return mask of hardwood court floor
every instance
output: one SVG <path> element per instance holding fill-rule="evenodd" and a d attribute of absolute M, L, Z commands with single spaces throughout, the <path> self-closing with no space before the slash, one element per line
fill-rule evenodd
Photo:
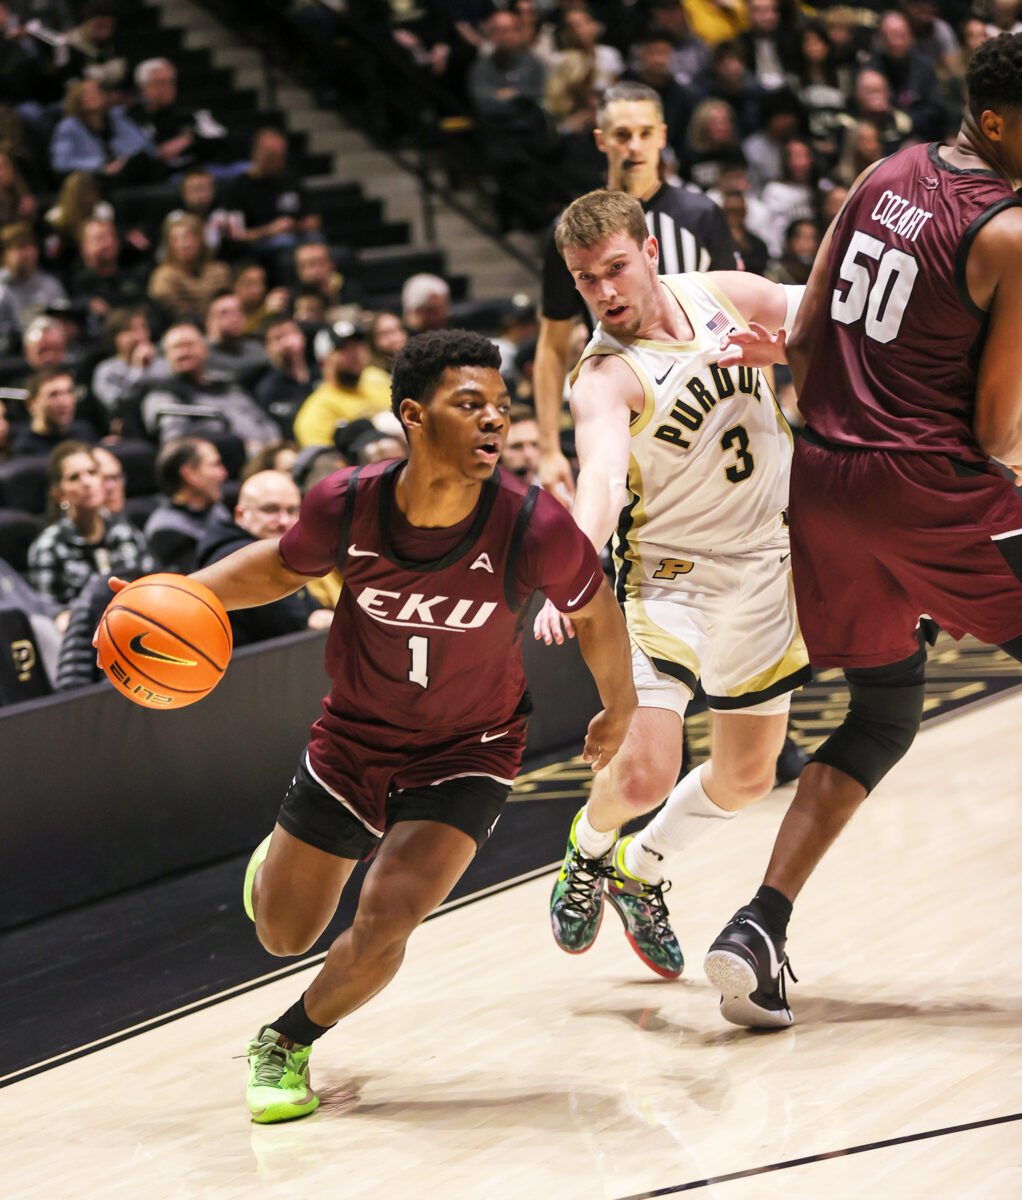
<path fill-rule="evenodd" d="M 679 983 L 659 981 L 632 955 L 611 913 L 592 952 L 577 959 L 558 952 L 547 931 L 547 876 L 441 916 L 418 931 L 401 974 L 388 990 L 337 1028 L 315 1050 L 312 1075 L 325 1101 L 315 1116 L 283 1127 L 253 1127 L 243 1106 L 244 1062 L 232 1061 L 256 1027 L 288 1007 L 312 973 L 285 978 L 20 1082 L 0 1092 L 5 1192 L 20 1197 L 114 1198 L 327 1196 L 400 1200 L 436 1196 L 449 1200 L 630 1200 L 691 1190 L 729 1200 L 809 1198 L 1022 1197 L 1022 894 L 1018 886 L 1019 815 L 1022 810 L 1022 695 L 1014 694 L 926 728 L 903 764 L 862 810 L 804 893 L 793 921 L 790 949 L 801 983 L 791 989 L 799 1024 L 781 1033 L 754 1035 L 723 1024 L 700 967 L 703 950 L 733 909 L 755 889 L 791 788 L 784 789 L 701 845 L 676 874 L 672 913 L 690 965 Z"/>

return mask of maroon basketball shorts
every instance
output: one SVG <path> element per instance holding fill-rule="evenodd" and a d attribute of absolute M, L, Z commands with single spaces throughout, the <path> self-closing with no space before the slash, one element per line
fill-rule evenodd
<path fill-rule="evenodd" d="M 404 820 L 429 820 L 459 828 L 481 846 L 492 831 L 521 764 L 528 720 L 517 716 L 499 730 L 485 730 L 426 746 L 409 745 L 409 733 L 394 728 L 343 721 L 331 713 L 329 732 L 317 721 L 307 752 L 278 814 L 278 822 L 295 837 L 329 853 L 358 859 L 370 851 L 392 824 Z"/>
<path fill-rule="evenodd" d="M 968 633 L 989 644 L 1002 644 L 1022 634 L 1022 504 L 1013 485 L 990 464 L 965 464 L 942 455 L 839 448 L 822 444 L 810 431 L 809 440 L 799 439 L 792 466 L 789 510 L 794 581 L 800 626 L 813 664 L 822 667 L 871 667 L 905 659 L 918 649 L 916 629 L 920 616 L 928 615 L 956 639 Z"/>

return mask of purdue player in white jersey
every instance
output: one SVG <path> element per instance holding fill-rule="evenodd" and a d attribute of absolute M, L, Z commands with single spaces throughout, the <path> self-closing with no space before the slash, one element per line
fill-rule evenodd
<path fill-rule="evenodd" d="M 662 274 L 738 268 L 741 264 L 724 214 L 717 204 L 700 192 L 667 184 L 661 179 L 661 156 L 668 139 L 661 99 L 653 89 L 636 82 L 622 82 L 608 89 L 600 103 L 594 135 L 596 145 L 607 161 L 607 189 L 623 191 L 641 200 L 649 232 L 656 237 L 659 249 L 659 269 Z M 582 315 L 593 326 L 593 313 L 586 311 L 551 234 L 544 249 L 540 326 L 534 369 L 535 402 L 540 433 L 540 480 L 561 502 L 569 505 L 574 492 L 573 472 L 560 447 L 560 420 L 575 326 Z"/>
<path fill-rule="evenodd" d="M 573 376 L 572 404 L 581 469 L 572 515 L 596 547 L 605 545 L 616 525 L 616 582 L 630 632 L 639 711 L 614 765 L 595 783 L 587 804 L 576 818 L 551 900 L 553 933 L 561 948 L 577 954 L 592 945 L 602 916 L 603 884 L 636 953 L 666 978 L 680 975 L 684 962 L 663 901 L 663 863 L 772 788 L 776 758 L 784 740 L 791 691 L 809 680 L 808 660 L 794 610 L 785 515 L 792 437 L 759 367 L 784 358 L 784 331 L 794 316 L 803 288 L 788 288 L 739 271 L 657 277 L 658 248 L 635 198 L 602 189 L 574 201 L 557 224 L 557 242 L 580 293 L 601 321 Z M 679 782 L 684 712 L 701 676 L 711 714 L 712 758 Z M 536 620 L 536 636 L 561 642 L 563 618 L 548 604 Z M 622 824 L 657 807 L 667 797 L 667 805 L 636 837 L 617 838 Z"/>

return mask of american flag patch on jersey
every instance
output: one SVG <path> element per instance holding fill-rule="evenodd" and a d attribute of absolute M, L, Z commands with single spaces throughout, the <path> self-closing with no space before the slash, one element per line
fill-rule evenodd
<path fill-rule="evenodd" d="M 706 324 L 707 328 L 714 337 L 719 337 L 732 328 L 733 323 L 730 317 L 726 315 L 723 311 L 718 309 Z"/>

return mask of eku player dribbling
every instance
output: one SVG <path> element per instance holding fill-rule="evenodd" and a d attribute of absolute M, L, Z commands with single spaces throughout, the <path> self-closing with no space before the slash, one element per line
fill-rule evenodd
<path fill-rule="evenodd" d="M 267 1123 L 305 1116 L 319 1105 L 308 1075 L 313 1042 L 383 988 L 399 969 L 409 934 L 448 895 L 494 827 L 520 764 L 530 706 L 520 654 L 521 625 L 532 593 L 541 589 L 579 626 L 581 649 L 606 707 L 590 721 L 583 757 L 598 771 L 618 752 L 636 706 L 625 625 L 590 543 L 555 499 L 497 468 L 510 410 L 496 346 L 475 333 L 426 333 L 411 341 L 396 361 L 392 403 L 408 434 L 409 459 L 336 472 L 307 493 L 298 523 L 279 540 L 266 539 L 194 574 L 231 610 L 274 601 L 338 566 L 345 582 L 327 643 L 326 665 L 333 684 L 271 834 L 252 856 L 245 880 L 245 905 L 265 948 L 280 956 L 307 951 L 328 925 L 355 864 L 377 846 L 352 926 L 332 944 L 318 976 L 290 1009 L 260 1029 L 249 1045 L 248 1104 L 254 1121 Z"/>

